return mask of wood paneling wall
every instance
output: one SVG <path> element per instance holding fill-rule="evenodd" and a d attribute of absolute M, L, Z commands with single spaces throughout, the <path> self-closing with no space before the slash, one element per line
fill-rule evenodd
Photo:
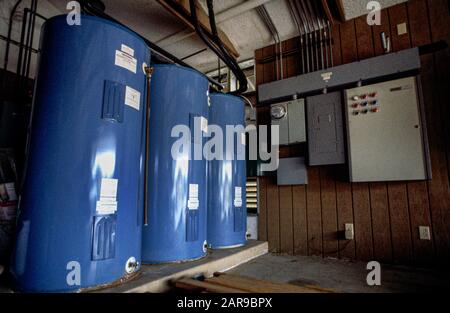
<path fill-rule="evenodd" d="M 449 109 L 450 89 L 450 54 L 448 49 L 437 53 L 422 56 L 422 76 L 433 172 L 433 180 L 424 182 L 362 183 L 350 183 L 345 181 L 345 175 L 340 167 L 309 167 L 309 184 L 305 186 L 276 186 L 276 177 L 263 177 L 259 179 L 260 185 L 259 199 L 260 203 L 259 236 L 261 240 L 268 240 L 271 252 L 304 255 L 314 255 L 415 265 L 447 264 L 450 259 L 450 193 L 449 189 L 450 145 Z M 442 40 L 450 41 L 450 20 L 448 0 L 412 0 L 382 11 L 382 25 L 372 27 L 367 24 L 365 16 L 333 27 L 334 50 L 334 65 L 352 62 L 383 54 L 380 35 L 383 31 L 391 37 L 393 51 L 397 51 Z M 273 59 L 274 47 L 270 46 L 255 51 L 257 85 L 276 80 L 275 63 Z M 301 64 L 299 57 L 291 53 L 286 56 L 284 62 L 286 77 L 298 75 Z M 339 234 L 343 232 L 345 223 L 355 223 L 355 241 L 342 240 Z M 270 124 L 269 108 L 260 106 L 258 110 L 258 124 Z M 432 241 L 419 240 L 418 226 L 431 226 Z M 280 157 L 298 156 L 296 147 L 281 148 Z M 296 49 L 298 45 L 298 37 L 283 43 L 285 51 Z M 407 23 L 409 34 L 397 36 L 397 26 L 401 23 Z"/>

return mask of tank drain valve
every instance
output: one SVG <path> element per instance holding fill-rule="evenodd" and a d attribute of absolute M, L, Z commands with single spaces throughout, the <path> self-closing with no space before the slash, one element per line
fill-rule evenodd
<path fill-rule="evenodd" d="M 127 261 L 126 266 L 126 272 L 129 274 L 136 272 L 139 267 L 139 262 L 133 257 L 132 257 Z"/>

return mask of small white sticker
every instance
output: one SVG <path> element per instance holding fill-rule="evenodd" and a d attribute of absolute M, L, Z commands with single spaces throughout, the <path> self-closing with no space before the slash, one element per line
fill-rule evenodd
<path fill-rule="evenodd" d="M 115 200 L 117 197 L 118 180 L 116 179 L 109 179 L 103 178 L 101 182 L 101 187 L 100 198 L 111 198 Z"/>
<path fill-rule="evenodd" d="M 118 179 L 111 179 L 103 178 L 101 182 L 100 196 L 100 200 L 96 204 L 96 210 L 97 214 L 107 215 L 108 214 L 114 214 L 117 210 L 118 205 L 117 200 Z"/>
<path fill-rule="evenodd" d="M 116 49 L 115 65 L 127 69 L 135 74 L 136 74 L 137 70 L 137 59 L 136 59 L 132 56 L 124 52 L 117 50 Z"/>
<path fill-rule="evenodd" d="M 113 201 L 110 199 L 102 199 L 99 201 L 97 201 L 96 210 L 97 214 L 106 215 L 112 214 L 116 213 L 117 209 L 117 201 Z"/>
<path fill-rule="evenodd" d="M 235 187 L 235 193 L 234 206 L 237 207 L 242 207 L 242 187 Z"/>
<path fill-rule="evenodd" d="M 208 120 L 206 118 L 202 117 L 201 118 L 201 128 L 202 132 L 203 132 L 207 133 L 208 131 Z"/>
<path fill-rule="evenodd" d="M 133 57 L 134 57 L 134 49 L 131 48 L 123 44 L 122 44 L 121 48 L 122 52 L 126 53 Z"/>
<path fill-rule="evenodd" d="M 188 203 L 187 205 L 190 210 L 197 210 L 199 207 L 200 202 L 199 204 L 198 194 L 199 188 L 198 184 L 190 184 L 189 187 L 189 194 Z"/>
<path fill-rule="evenodd" d="M 139 111 L 140 109 L 140 103 L 141 93 L 138 91 L 132 88 L 127 86 L 126 89 L 125 100 L 125 104 Z"/>

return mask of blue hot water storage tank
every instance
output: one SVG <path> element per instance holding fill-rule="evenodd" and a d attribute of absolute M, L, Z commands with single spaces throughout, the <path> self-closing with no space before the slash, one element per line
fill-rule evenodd
<path fill-rule="evenodd" d="M 147 219 L 143 229 L 142 259 L 144 263 L 152 264 L 184 261 L 202 258 L 206 253 L 206 240 L 207 162 L 202 153 L 202 147 L 205 140 L 204 134 L 207 130 L 208 108 L 208 82 L 205 76 L 195 71 L 175 65 L 155 65 L 151 86 L 151 111 L 149 137 L 150 153 L 148 172 L 149 181 L 147 190 L 148 196 Z"/>
<path fill-rule="evenodd" d="M 211 133 L 214 126 L 221 128 L 224 135 L 221 142 L 225 156 L 221 159 L 212 154 L 208 172 L 208 209 L 207 240 L 210 247 L 214 249 L 229 248 L 241 246 L 246 243 L 246 223 L 247 219 L 246 202 L 246 172 L 245 149 L 245 135 L 242 131 L 245 127 L 245 106 L 242 98 L 223 94 L 212 94 L 209 119 Z M 227 127 L 236 129 L 234 132 L 227 132 Z"/>
<path fill-rule="evenodd" d="M 143 169 L 146 77 L 143 71 L 143 63 L 150 63 L 150 51 L 144 41 L 131 32 L 120 26 L 96 17 L 81 16 L 81 25 L 69 26 L 65 15 L 52 18 L 44 24 L 41 42 L 41 53 L 29 142 L 26 174 L 19 209 L 17 241 L 11 270 L 18 289 L 33 292 L 67 292 L 107 284 L 126 277 L 138 270 L 141 257 L 141 240 L 143 207 Z"/>

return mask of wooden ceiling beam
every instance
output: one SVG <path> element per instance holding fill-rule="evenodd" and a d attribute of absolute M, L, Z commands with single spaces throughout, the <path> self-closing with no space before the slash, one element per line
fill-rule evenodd
<path fill-rule="evenodd" d="M 157 0 L 164 8 L 177 18 L 184 22 L 189 28 L 195 31 L 195 27 L 192 23 L 176 10 L 171 5 L 178 5 L 180 9 L 184 11 L 188 15 L 190 15 L 190 9 L 189 0 Z M 233 57 L 237 58 L 240 56 L 238 52 L 227 35 L 218 27 L 218 34 L 225 47 L 230 53 Z M 208 16 L 204 9 L 201 6 L 197 5 L 197 13 L 199 24 L 206 30 L 211 33 L 211 30 Z"/>

